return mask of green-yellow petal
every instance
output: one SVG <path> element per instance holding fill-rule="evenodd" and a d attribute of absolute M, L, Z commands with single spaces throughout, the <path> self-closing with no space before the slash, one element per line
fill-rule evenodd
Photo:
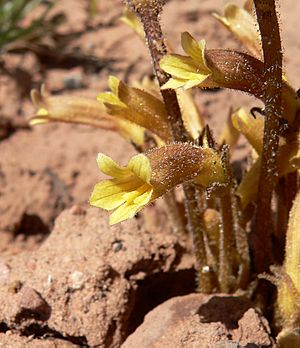
<path fill-rule="evenodd" d="M 145 142 L 145 128 L 142 127 L 132 122 L 115 117 L 115 122 L 118 126 L 118 128 L 120 133 L 123 137 L 132 141 L 136 144 L 139 145 L 143 145 Z"/>
<path fill-rule="evenodd" d="M 254 17 L 246 10 L 234 4 L 227 4 L 224 9 L 224 16 L 221 16 L 213 12 L 213 16 L 218 20 L 236 36 L 245 46 L 251 54 L 258 58 L 261 58 L 261 42 L 258 29 L 257 31 L 257 23 Z"/>
<path fill-rule="evenodd" d="M 125 104 L 119 100 L 118 96 L 111 92 L 104 92 L 97 95 L 97 100 L 100 101 L 105 104 L 110 104 L 115 106 L 124 107 L 122 108 L 127 108 Z"/>
<path fill-rule="evenodd" d="M 112 93 L 117 96 L 118 94 L 118 88 L 120 81 L 119 79 L 114 76 L 110 75 L 108 79 L 108 85 Z"/>
<path fill-rule="evenodd" d="M 186 82 L 186 80 L 183 80 L 174 78 L 170 78 L 161 88 L 162 89 L 177 89 L 184 86 Z"/>
<path fill-rule="evenodd" d="M 91 196 L 89 201 L 92 206 L 98 207 L 107 210 L 112 210 L 118 207 L 126 201 L 124 197 L 124 193 L 123 189 L 117 186 L 112 184 L 110 180 L 106 180 L 96 184 L 94 188 Z"/>
<path fill-rule="evenodd" d="M 142 207 L 141 205 L 127 205 L 123 204 L 112 213 L 109 218 L 109 224 L 112 225 L 116 224 L 123 221 L 134 217 L 137 213 L 139 211 L 143 208 Z"/>
<path fill-rule="evenodd" d="M 116 163 L 109 157 L 101 153 L 99 153 L 97 157 L 97 163 L 99 168 L 103 173 L 107 175 L 115 178 L 122 179 L 126 177 L 131 174 L 131 171 L 126 168 L 120 166 Z"/>
<path fill-rule="evenodd" d="M 174 77 L 187 80 L 188 79 L 197 79 L 199 74 L 197 70 L 197 66 L 191 57 L 188 57 L 176 54 L 172 54 L 166 56 L 161 59 L 160 64 L 161 68 L 166 72 L 170 74 Z"/>
<path fill-rule="evenodd" d="M 183 88 L 186 90 L 199 85 L 209 76 L 205 75 L 199 75 L 199 78 L 194 80 L 189 80 L 184 84 Z"/>
<path fill-rule="evenodd" d="M 184 50 L 187 54 L 189 56 L 190 56 L 197 65 L 200 70 L 201 73 L 210 74 L 211 72 L 207 65 L 205 57 L 205 48 L 206 44 L 205 40 L 200 40 L 202 41 L 198 42 L 187 32 L 183 32 L 181 36 L 181 43 Z"/>
<path fill-rule="evenodd" d="M 138 154 L 130 159 L 130 160 L 127 167 L 129 169 L 135 174 L 142 180 L 148 184 L 150 184 L 151 172 L 151 165 L 149 159 L 143 154 Z"/>
<path fill-rule="evenodd" d="M 131 218 L 135 216 L 142 208 L 150 202 L 152 196 L 153 190 L 152 188 L 148 188 L 148 190 L 142 194 L 137 196 L 134 200 L 132 204 L 125 203 L 115 210 L 110 216 L 109 221 L 110 225 L 112 225 Z M 145 190 L 141 186 L 140 191 L 141 191 Z"/>
<path fill-rule="evenodd" d="M 141 194 L 137 197 L 134 199 L 134 203 L 142 206 L 147 205 L 145 204 L 149 203 L 153 193 L 153 188 L 149 188 L 149 186 L 146 191 L 142 194 Z M 146 187 L 144 187 L 140 189 L 140 192 L 146 189 Z"/>

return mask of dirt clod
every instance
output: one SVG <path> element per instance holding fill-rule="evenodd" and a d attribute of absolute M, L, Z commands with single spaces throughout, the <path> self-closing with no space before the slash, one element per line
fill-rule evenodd
<path fill-rule="evenodd" d="M 135 219 L 113 227 L 109 227 L 107 213 L 89 207 L 84 215 L 74 215 L 70 209 L 62 213 L 55 223 L 55 227 L 46 241 L 37 251 L 23 253 L 8 261 L 8 266 L 11 270 L 8 279 L 0 288 L 0 322 L 22 334 L 40 336 L 51 334 L 59 338 L 71 337 L 70 342 L 102 347 L 119 347 L 123 341 L 140 323 L 147 312 L 163 301 L 175 295 L 187 294 L 194 289 L 192 259 L 188 266 L 186 259 L 185 240 L 166 231 L 147 231 Z M 16 283 L 21 285 L 11 292 L 11 286 Z M 179 279 L 183 279 L 183 273 L 186 273 L 186 282 L 180 283 Z"/>
<path fill-rule="evenodd" d="M 32 288 L 28 286 L 23 286 L 19 292 L 19 311 L 17 314 L 18 319 L 16 321 L 23 319 L 21 318 L 32 317 L 38 320 L 47 320 L 49 317 L 51 312 L 51 308 L 38 292 Z"/>
<path fill-rule="evenodd" d="M 130 335 L 122 346 L 122 348 L 137 348 L 141 347 L 146 348 L 180 348 L 187 347 L 191 348 L 242 347 L 256 347 L 275 348 L 275 344 L 270 336 L 270 330 L 266 319 L 258 312 L 254 309 L 249 301 L 243 298 L 226 295 L 217 295 L 191 294 L 190 295 L 173 298 L 160 305 L 146 315 L 144 322 L 132 335 Z"/>

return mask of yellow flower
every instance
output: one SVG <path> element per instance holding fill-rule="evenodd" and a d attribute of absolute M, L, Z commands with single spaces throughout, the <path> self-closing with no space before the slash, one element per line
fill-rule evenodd
<path fill-rule="evenodd" d="M 134 12 L 129 9 L 129 7 L 125 6 L 123 13 L 123 14 L 120 19 L 123 23 L 127 24 L 129 27 L 133 29 L 143 41 L 145 41 L 145 36 L 143 28 L 139 20 Z"/>
<path fill-rule="evenodd" d="M 145 129 L 127 120 L 112 117 L 106 110 L 104 104 L 88 98 L 73 96 L 51 96 L 42 85 L 41 92 L 32 89 L 31 94 L 32 102 L 38 109 L 35 115 L 29 119 L 29 124 L 33 126 L 55 122 L 73 123 L 78 124 L 87 125 L 117 132 L 125 138 L 139 145 L 144 145 L 144 135 Z"/>
<path fill-rule="evenodd" d="M 261 156 L 263 145 L 262 141 L 263 137 L 264 120 L 263 116 L 257 115 L 255 120 L 245 109 L 241 108 L 232 115 L 232 123 L 234 128 L 246 137 L 246 138 L 255 151 L 257 156 L 256 160 L 243 178 L 237 189 L 236 193 L 240 198 L 243 210 L 251 201 L 254 201 L 257 195 L 259 175 L 261 164 Z M 298 136 L 291 140 L 287 141 L 282 138 L 279 143 L 278 156 L 278 177 L 281 177 L 289 173 L 299 170 L 300 166 L 300 137 Z"/>
<path fill-rule="evenodd" d="M 151 94 L 138 88 L 130 87 L 115 77 L 110 76 L 108 82 L 111 92 L 100 93 L 97 97 L 98 101 L 104 103 L 109 114 L 116 118 L 127 120 L 140 126 L 147 129 L 165 141 L 171 141 L 171 134 L 168 123 L 168 116 L 162 101 Z"/>
<path fill-rule="evenodd" d="M 171 189 L 182 183 L 193 179 L 199 185 L 207 187 L 215 183 L 224 183 L 226 179 L 219 154 L 211 148 L 202 148 L 186 143 L 177 143 L 150 150 L 147 154 L 139 154 L 131 158 L 127 166 L 121 167 L 108 157 L 102 154 L 98 155 L 97 162 L 100 169 L 103 173 L 113 178 L 96 183 L 90 199 L 90 205 L 110 211 L 115 210 L 110 217 L 110 224 L 114 224 L 133 217 L 139 211 L 145 206 Z"/>
<path fill-rule="evenodd" d="M 173 76 L 162 88 L 166 89 L 170 88 L 175 89 L 181 87 L 185 89 L 200 85 L 212 72 L 207 65 L 205 57 L 205 39 L 198 42 L 188 33 L 184 32 L 181 36 L 181 43 L 185 53 L 189 56 L 184 56 L 176 54 L 167 55 L 160 60 L 160 65 L 163 70 Z"/>
<path fill-rule="evenodd" d="M 216 18 L 229 30 L 242 42 L 251 54 L 258 58 L 261 58 L 261 42 L 258 29 L 257 31 L 257 22 L 253 16 L 246 10 L 234 4 L 227 4 L 224 9 L 224 16 L 221 16 L 215 13 L 212 14 Z"/>
<path fill-rule="evenodd" d="M 112 210 L 117 209 L 110 215 L 110 224 L 115 224 L 124 220 L 131 218 L 146 205 L 149 203 L 154 189 L 150 183 L 151 172 L 151 168 L 149 160 L 145 155 L 141 154 L 135 156 L 131 159 L 126 167 L 122 167 L 118 165 L 111 159 L 103 154 L 99 154 L 97 160 L 98 165 L 101 171 L 107 175 L 113 177 L 113 179 L 103 181 L 95 185 L 93 192 L 90 199 L 90 204 L 94 206 L 108 210 Z"/>

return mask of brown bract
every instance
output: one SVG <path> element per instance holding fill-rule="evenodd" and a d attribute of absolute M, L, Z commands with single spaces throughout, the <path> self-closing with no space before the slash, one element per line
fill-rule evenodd
<path fill-rule="evenodd" d="M 190 180 L 200 174 L 204 159 L 206 157 L 203 149 L 186 143 L 176 144 L 166 146 L 149 152 L 147 155 L 149 157 L 152 169 L 152 177 L 151 181 L 158 187 L 164 187 L 169 186 L 170 188 L 176 186 L 180 181 L 180 177 L 186 176 L 186 180 Z"/>

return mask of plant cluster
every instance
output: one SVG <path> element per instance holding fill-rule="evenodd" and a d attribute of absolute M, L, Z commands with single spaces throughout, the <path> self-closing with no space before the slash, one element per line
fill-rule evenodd
<path fill-rule="evenodd" d="M 56 2 L 52 1 L 46 2 L 42 0 L 0 0 L 0 52 L 8 50 L 8 46 L 14 45 L 17 41 L 31 41 L 43 36 L 48 32 L 52 31 L 62 20 L 62 16 L 55 16 L 48 20 L 47 16 Z M 32 19 L 28 24 L 25 19 L 26 19 L 29 13 L 39 7 L 43 7 L 42 11 L 37 17 Z"/>
<path fill-rule="evenodd" d="M 176 232 L 184 234 L 187 228 L 193 239 L 199 291 L 209 293 L 220 291 L 230 293 L 253 288 L 253 282 L 258 276 L 266 278 L 277 286 L 276 323 L 279 328 L 278 342 L 283 347 L 295 347 L 299 345 L 300 295 L 300 216 L 299 171 L 300 167 L 299 100 L 282 69 L 282 49 L 275 0 L 247 0 L 244 8 L 233 5 L 226 5 L 223 15 L 213 14 L 247 49 L 249 53 L 220 49 L 206 49 L 205 40 L 199 41 L 186 32 L 181 34 L 181 42 L 185 55 L 174 54 L 166 41 L 160 26 L 160 17 L 165 3 L 161 0 L 127 0 L 122 21 L 129 25 L 148 46 L 153 64 L 155 81 L 146 78 L 130 86 L 115 77 L 110 77 L 108 83 L 110 91 L 98 95 L 97 100 L 65 96 L 51 96 L 43 86 L 41 92 L 32 91 L 32 100 L 39 110 L 29 122 L 33 125 L 59 121 L 84 124 L 118 132 L 132 143 L 139 153 L 130 159 L 127 166 L 120 166 L 101 152 L 96 159 L 100 170 L 111 178 L 95 184 L 90 200 L 91 205 L 113 212 L 110 216 L 110 223 L 115 224 L 132 217 L 157 198 L 163 196 L 168 202 L 170 216 Z M 194 101 L 190 91 L 194 88 L 206 89 L 225 88 L 246 92 L 263 101 L 264 109 L 254 108 L 249 111 L 242 107 L 232 111 L 219 139 L 215 139 Z M 240 181 L 234 177 L 230 159 L 241 134 L 246 138 L 253 150 L 249 159 L 250 166 Z M 271 290 L 256 282 L 255 291 L 256 297 L 263 309 L 267 306 Z M 173 191 L 178 185 L 182 185 L 187 222 L 179 207 Z M 270 265 L 273 275 L 268 275 Z"/>

